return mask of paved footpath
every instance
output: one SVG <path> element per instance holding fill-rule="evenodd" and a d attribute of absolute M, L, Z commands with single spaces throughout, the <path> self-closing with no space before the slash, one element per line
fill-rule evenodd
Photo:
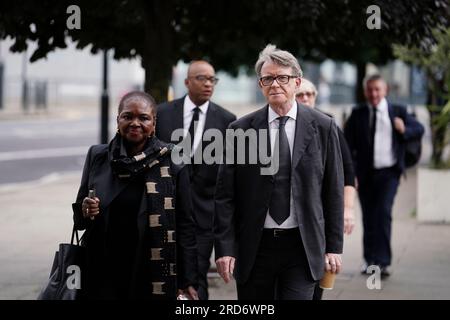
<path fill-rule="evenodd" d="M 80 178 L 78 173 L 54 178 L 54 180 L 22 186 L 15 189 L 0 191 L 0 214 L 2 222 L 0 226 L 0 299 L 34 299 L 47 278 L 53 255 L 59 242 L 68 241 L 70 237 L 71 225 L 71 212 L 70 205 L 75 196 Z M 337 280 L 335 289 L 325 293 L 324 299 L 450 299 L 450 225 L 428 224 L 419 224 L 413 216 L 413 210 L 416 186 L 414 172 L 410 172 L 407 180 L 402 182 L 394 211 L 393 234 L 393 275 L 387 280 L 382 282 L 381 290 L 369 290 L 366 285 L 367 277 L 359 274 L 361 259 L 361 226 L 359 222 L 353 235 L 345 237 L 344 270 Z M 234 283 L 226 285 L 218 278 L 211 276 L 211 299 L 236 299 Z M 356 215 L 360 222 L 359 208 Z"/>

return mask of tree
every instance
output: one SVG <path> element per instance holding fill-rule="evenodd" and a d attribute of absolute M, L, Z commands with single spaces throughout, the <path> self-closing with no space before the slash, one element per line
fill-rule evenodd
<path fill-rule="evenodd" d="M 0 11 L 0 39 L 10 35 L 15 41 L 11 48 L 12 52 L 19 52 L 26 49 L 28 40 L 37 42 L 38 47 L 29 58 L 31 62 L 44 58 L 50 52 L 58 48 L 67 48 L 66 39 L 69 38 L 76 43 L 78 50 L 90 46 L 93 54 L 104 49 L 113 49 L 115 59 L 141 57 L 142 65 L 145 70 L 145 90 L 161 99 L 166 91 L 171 77 L 173 63 L 179 58 L 173 50 L 173 28 L 172 23 L 174 16 L 175 1 L 171 0 L 159 1 L 108 1 L 104 0 L 92 1 L 83 0 L 75 1 L 70 0 L 54 1 L 33 1 L 19 0 L 14 2 L 2 3 Z M 69 16 L 66 12 L 67 8 L 75 4 L 81 8 L 81 29 L 69 30 L 65 24 Z"/>
<path fill-rule="evenodd" d="M 445 147 L 448 143 L 449 136 L 450 116 L 450 28 L 443 31 L 435 30 L 434 35 L 437 41 L 436 44 L 427 48 L 423 48 L 416 46 L 395 46 L 394 51 L 395 55 L 406 62 L 420 67 L 425 71 L 427 78 L 427 83 L 429 95 L 427 105 L 430 116 L 430 124 L 432 136 L 432 144 L 433 148 L 431 160 L 431 165 L 436 168 L 445 167 L 446 164 L 443 158 L 443 154 Z"/>
<path fill-rule="evenodd" d="M 358 102 L 363 100 L 362 80 L 365 75 L 365 67 L 368 62 L 383 64 L 393 58 L 392 43 L 411 45 L 416 43 L 421 47 L 427 47 L 436 41 L 431 30 L 448 26 L 448 14 L 447 1 L 421 0 L 417 1 L 361 0 L 339 1 L 246 1 L 244 5 L 232 0 L 228 7 L 220 1 L 215 1 L 216 7 L 202 7 L 202 1 L 194 1 L 190 8 L 192 21 L 202 21 L 208 28 L 197 27 L 193 29 L 182 27 L 182 31 L 188 30 L 185 37 L 187 45 L 195 46 L 197 50 L 207 55 L 219 69 L 235 72 L 240 65 L 251 67 L 257 58 L 256 54 L 269 42 L 273 43 L 292 52 L 302 59 L 321 61 L 327 58 L 355 63 L 358 73 L 356 96 Z M 368 29 L 367 20 L 370 16 L 367 12 L 367 8 L 372 5 L 376 5 L 380 8 L 381 18 L 381 29 Z"/>
<path fill-rule="evenodd" d="M 10 50 L 17 52 L 26 50 L 28 40 L 37 42 L 38 47 L 31 57 L 31 62 L 43 58 L 52 50 L 66 47 L 66 38 L 73 40 L 80 49 L 90 46 L 93 53 L 103 49 L 113 49 L 115 59 L 140 57 L 145 71 L 145 89 L 159 100 L 164 98 L 171 78 L 172 68 L 179 60 L 188 61 L 201 58 L 209 59 L 217 69 L 236 74 L 240 66 L 246 66 L 250 70 L 257 57 L 257 53 L 268 43 L 273 43 L 294 53 L 300 58 L 319 61 L 329 58 L 357 63 L 361 75 L 366 62 L 384 63 L 392 56 L 391 43 L 409 44 L 418 43 L 425 45 L 433 42 L 432 29 L 448 23 L 446 0 L 406 0 L 393 2 L 386 0 L 346 0 L 342 1 L 324 0 L 283 0 L 248 1 L 228 0 L 192 0 L 188 1 L 178 0 L 153 1 L 139 0 L 84 0 L 38 1 L 17 0 L 0 3 L 0 39 L 9 36 L 16 40 Z M 81 30 L 66 30 L 67 6 L 74 4 L 81 8 Z M 381 30 L 370 30 L 366 28 L 367 6 L 377 4 L 381 10 Z"/>

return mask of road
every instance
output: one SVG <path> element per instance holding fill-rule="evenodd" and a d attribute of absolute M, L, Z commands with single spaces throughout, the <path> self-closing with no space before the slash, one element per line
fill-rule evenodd
<path fill-rule="evenodd" d="M 66 173 L 81 173 L 88 147 L 99 142 L 99 114 L 93 109 L 82 109 L 72 108 L 62 112 L 54 112 L 47 117 L 32 119 L 26 119 L 18 114 L 15 120 L 0 120 L 0 190 L 22 184 L 26 182 L 35 181 Z M 228 109 L 239 117 L 255 110 L 255 106 L 247 106 L 235 105 Z M 111 109 L 109 126 L 111 138 L 114 134 L 117 126 L 115 122 L 115 110 Z"/>
<path fill-rule="evenodd" d="M 73 172 L 81 172 L 84 162 L 85 156 L 89 146 L 98 143 L 99 121 L 97 116 L 85 116 L 74 119 L 46 119 L 2 121 L 0 127 L 0 186 L 15 184 L 42 179 L 51 175 Z M 110 127 L 113 131 L 116 125 L 111 121 Z"/>

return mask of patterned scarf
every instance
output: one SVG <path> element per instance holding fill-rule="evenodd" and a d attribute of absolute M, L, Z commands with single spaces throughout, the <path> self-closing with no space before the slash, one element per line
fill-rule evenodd
<path fill-rule="evenodd" d="M 176 273 L 176 263 L 175 210 L 175 185 L 170 170 L 170 154 L 174 145 L 163 143 L 155 137 L 150 137 L 141 153 L 134 156 L 128 156 L 121 137 L 118 133 L 110 144 L 109 149 L 110 161 L 113 172 L 121 179 L 131 179 L 137 175 L 143 175 L 146 185 L 146 192 L 143 196 L 138 216 L 138 225 L 141 241 L 138 246 L 136 258 L 136 265 L 140 265 L 143 259 L 144 270 L 147 274 L 143 279 L 150 279 L 150 283 L 144 284 L 149 292 L 144 296 L 154 299 L 175 299 L 177 290 Z M 135 271 L 132 287 L 137 288 L 142 287 L 142 281 Z"/>

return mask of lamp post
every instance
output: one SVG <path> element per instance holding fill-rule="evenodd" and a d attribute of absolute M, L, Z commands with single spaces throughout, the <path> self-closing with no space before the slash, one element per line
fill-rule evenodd
<path fill-rule="evenodd" d="M 109 112 L 109 104 L 108 81 L 108 50 L 103 50 L 103 75 L 101 101 L 100 134 L 100 143 L 104 144 L 108 143 L 108 134 Z"/>
<path fill-rule="evenodd" d="M 22 108 L 24 112 L 28 112 L 29 108 L 29 86 L 27 76 L 27 66 L 28 62 L 27 51 L 26 49 L 23 54 L 22 67 Z"/>
<path fill-rule="evenodd" d="M 0 42 L 0 110 L 4 109 L 3 108 L 3 85 L 4 77 L 3 79 L 4 71 L 4 65 L 2 57 L 1 44 L 1 40 Z"/>

